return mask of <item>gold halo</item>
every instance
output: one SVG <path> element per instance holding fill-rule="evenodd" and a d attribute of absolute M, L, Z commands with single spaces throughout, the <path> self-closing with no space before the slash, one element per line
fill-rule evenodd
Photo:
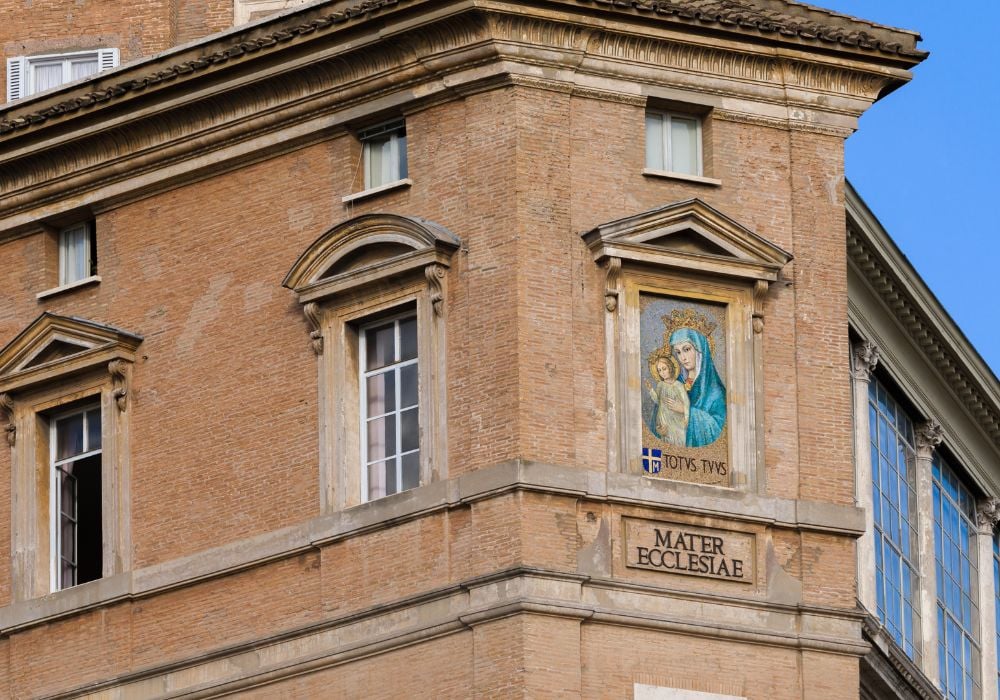
<path fill-rule="evenodd" d="M 656 364 L 660 359 L 664 359 L 670 364 L 673 377 L 676 379 L 679 377 L 679 367 L 677 362 L 670 351 L 661 347 L 651 353 L 648 359 L 648 365 L 651 377 L 660 381 L 668 381 L 660 376 L 656 368 Z"/>

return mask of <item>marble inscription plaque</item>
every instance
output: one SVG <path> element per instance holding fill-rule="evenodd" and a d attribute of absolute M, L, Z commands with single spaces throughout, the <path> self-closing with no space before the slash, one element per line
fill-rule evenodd
<path fill-rule="evenodd" d="M 695 527 L 687 524 L 624 518 L 626 565 L 631 567 L 684 575 L 704 577 L 746 583 L 754 583 L 754 535 L 726 530 Z"/>

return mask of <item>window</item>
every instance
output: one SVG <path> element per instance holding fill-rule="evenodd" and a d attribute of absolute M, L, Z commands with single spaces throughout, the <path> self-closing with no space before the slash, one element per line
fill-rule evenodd
<path fill-rule="evenodd" d="M 397 120 L 360 131 L 359 138 L 362 144 L 362 154 L 364 170 L 364 186 L 366 190 L 382 187 L 408 177 L 405 124 L 403 120 Z"/>
<path fill-rule="evenodd" d="M 82 52 L 26 57 L 17 57 L 8 59 L 7 66 L 8 83 L 7 88 L 7 102 L 25 97 L 116 67 L 119 62 L 119 53 L 117 48 L 108 48 Z"/>
<path fill-rule="evenodd" d="M 72 284 L 96 275 L 96 234 L 93 222 L 74 225 L 59 232 L 59 286 Z"/>
<path fill-rule="evenodd" d="M 646 168 L 652 170 L 698 176 L 702 176 L 702 126 L 700 117 L 665 112 L 647 111 L 646 116 Z"/>
<path fill-rule="evenodd" d="M 364 361 L 360 379 L 362 415 L 362 444 L 365 468 L 362 489 L 368 501 L 417 487 L 420 479 L 417 320 L 415 314 L 365 327 L 360 335 L 360 356 Z"/>
<path fill-rule="evenodd" d="M 320 444 L 319 467 L 321 507 L 325 512 L 348 508 L 447 478 L 446 314 L 447 270 L 462 242 L 448 230 L 427 220 L 388 214 L 365 214 L 336 225 L 318 238 L 295 262 L 282 284 L 295 292 L 309 329 L 310 345 L 318 360 Z"/>
<path fill-rule="evenodd" d="M 920 662 L 920 622 L 918 608 L 919 578 L 915 449 L 913 422 L 880 382 L 872 380 L 869 386 L 869 414 L 875 548 L 877 614 L 891 636 L 910 658 Z"/>
<path fill-rule="evenodd" d="M 934 535 L 937 593 L 938 632 L 937 636 L 940 685 L 945 697 L 966 700 L 979 697 L 981 687 L 978 637 L 979 619 L 975 499 L 946 462 L 936 453 L 932 464 Z"/>
<path fill-rule="evenodd" d="M 59 590 L 101 578 L 103 561 L 102 538 L 101 409 L 96 404 L 51 418 L 49 443 L 51 459 L 50 512 L 50 544 L 53 557 L 52 568 L 52 590 Z"/>
<path fill-rule="evenodd" d="M 132 549 L 129 531 L 129 387 L 136 350 L 143 338 L 112 326 L 46 312 L 0 350 L 0 415 L 11 451 L 11 543 L 15 553 L 11 566 L 11 593 L 14 601 L 29 600 L 129 570 Z"/>

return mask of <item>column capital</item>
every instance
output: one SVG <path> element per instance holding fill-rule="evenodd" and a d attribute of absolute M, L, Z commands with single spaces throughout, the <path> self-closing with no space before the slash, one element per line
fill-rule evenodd
<path fill-rule="evenodd" d="M 943 440 L 944 435 L 943 430 L 939 423 L 933 419 L 929 420 L 916 426 L 915 433 L 915 439 L 918 457 L 929 458 L 934 449 L 938 447 Z"/>
<path fill-rule="evenodd" d="M 991 497 L 978 501 L 976 507 L 976 516 L 980 534 L 992 536 L 997 523 L 1000 522 L 1000 499 Z"/>
<path fill-rule="evenodd" d="M 872 373 L 876 367 L 880 358 L 880 353 L 878 347 L 870 341 L 865 340 L 853 346 L 852 351 L 853 358 L 852 375 L 857 380 L 868 382 L 871 378 Z"/>

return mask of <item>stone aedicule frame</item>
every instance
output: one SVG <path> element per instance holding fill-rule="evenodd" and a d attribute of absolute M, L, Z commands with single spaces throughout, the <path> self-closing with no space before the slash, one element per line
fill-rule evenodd
<path fill-rule="evenodd" d="M 729 486 L 756 491 L 763 484 L 762 363 L 763 304 L 770 284 L 778 280 L 782 269 L 792 256 L 698 199 L 690 199 L 605 224 L 581 234 L 596 263 L 604 265 L 606 271 L 605 322 L 608 411 L 608 469 L 642 475 L 642 441 L 640 327 L 640 296 L 646 294 L 717 305 L 725 308 L 726 376 Z"/>
<path fill-rule="evenodd" d="M 461 246 L 460 240 L 445 228 L 426 220 L 389 214 L 366 214 L 348 220 L 327 231 L 299 257 L 282 284 L 296 293 L 309 327 L 312 347 L 318 358 L 321 508 L 324 512 L 359 505 L 362 501 L 361 477 L 359 357 L 359 328 L 364 323 L 399 310 L 415 309 L 418 329 L 418 388 L 420 399 L 420 481 L 421 485 L 447 478 L 447 432 L 445 304 L 447 273 L 452 255 Z"/>
<path fill-rule="evenodd" d="M 101 408 L 102 456 L 102 577 L 106 577 L 127 571 L 131 568 L 129 427 L 128 412 L 132 366 L 142 337 L 107 325 L 45 312 L 0 351 L 0 412 L 11 453 L 12 531 L 12 591 L 14 600 L 27 600 L 51 593 L 50 502 L 49 416 L 60 408 L 88 400 L 99 402 Z"/>

